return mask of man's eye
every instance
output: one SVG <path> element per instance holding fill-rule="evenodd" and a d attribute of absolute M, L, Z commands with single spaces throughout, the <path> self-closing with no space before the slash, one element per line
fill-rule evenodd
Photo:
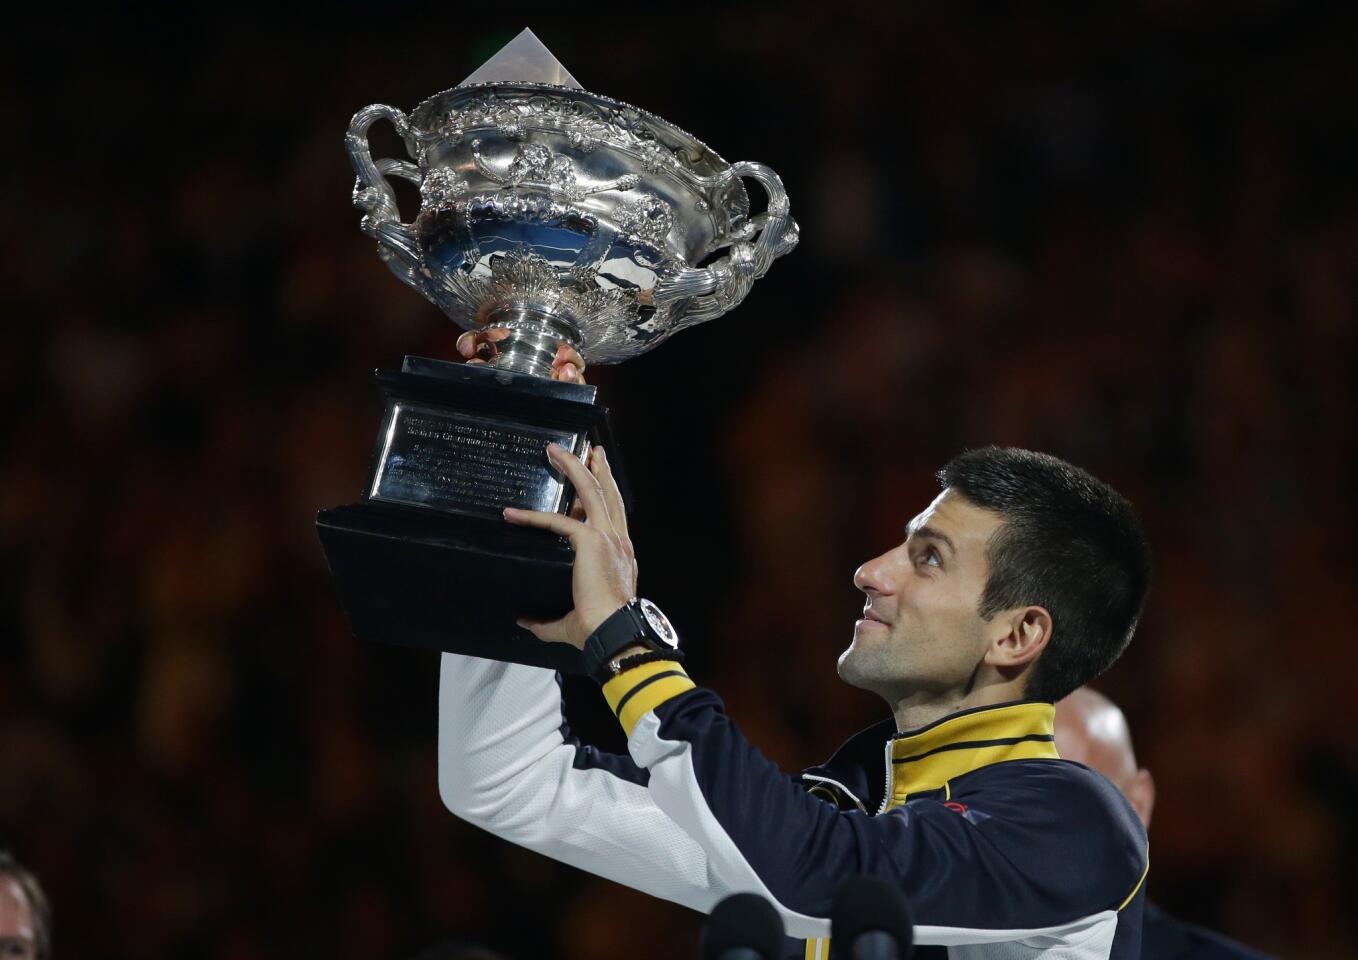
<path fill-rule="evenodd" d="M 937 567 L 941 567 L 941 559 L 936 549 L 929 547 L 920 556 L 920 564 Z"/>

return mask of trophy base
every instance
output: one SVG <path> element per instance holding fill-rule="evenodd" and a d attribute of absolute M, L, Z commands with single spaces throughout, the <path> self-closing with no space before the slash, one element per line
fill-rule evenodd
<path fill-rule="evenodd" d="M 364 500 L 318 513 L 317 529 L 351 629 L 361 639 L 459 653 L 577 673 L 584 672 L 581 652 L 567 645 L 540 641 L 515 623 L 518 618 L 551 619 L 570 610 L 573 550 L 566 540 L 547 531 L 510 525 L 501 516 L 504 505 L 567 513 L 574 493 L 546 460 L 546 441 L 553 441 L 582 456 L 592 443 L 614 449 L 606 410 L 594 403 L 594 388 L 481 367 L 407 357 L 400 372 L 377 372 L 387 407 Z M 614 470 L 628 507 L 631 496 L 613 457 Z"/>
<path fill-rule="evenodd" d="M 544 642 L 516 625 L 518 616 L 557 617 L 571 608 L 571 567 L 574 553 L 566 542 L 538 531 L 475 517 L 434 518 L 403 516 L 382 505 L 362 503 L 319 512 L 316 525 L 352 631 L 361 639 L 539 666 L 569 673 L 583 673 L 582 653 L 570 645 Z"/>

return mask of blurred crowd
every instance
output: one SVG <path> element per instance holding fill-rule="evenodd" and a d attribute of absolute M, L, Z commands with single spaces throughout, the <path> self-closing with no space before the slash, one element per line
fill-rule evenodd
<path fill-rule="evenodd" d="M 818 761 L 882 707 L 832 677 L 861 600 L 849 581 L 855 565 L 892 545 L 936 489 L 931 473 L 961 447 L 996 442 L 1049 450 L 1111 481 L 1141 509 L 1157 559 L 1157 581 L 1136 642 L 1101 685 L 1129 714 L 1141 758 L 1159 782 L 1149 891 L 1170 910 L 1286 956 L 1347 957 L 1358 938 L 1358 748 L 1351 734 L 1358 477 L 1358 149 L 1351 7 L 1264 2 L 1061 6 L 952 5 L 845 20 L 816 6 L 735 4 L 674 22 L 657 11 L 531 23 L 586 88 L 635 102 L 694 132 L 731 160 L 759 159 L 781 172 L 805 238 L 733 314 L 619 368 L 594 368 L 636 493 L 642 592 L 664 606 L 686 639 L 693 674 L 720 692 L 749 736 L 789 770 Z M 359 644 L 348 632 L 313 529 L 316 510 L 358 499 L 379 413 L 370 373 L 412 354 L 452 358 L 456 329 L 389 274 L 357 227 L 341 140 L 350 113 L 374 100 L 405 107 L 458 82 L 524 24 L 469 22 L 444 9 L 351 4 L 320 14 L 99 14 L 77 21 L 36 16 L 2 40 L 0 119 L 9 136 L 0 178 L 0 411 L 0 840 L 37 873 L 53 904 L 56 955 L 117 958 L 406 957 L 450 936 L 482 940 L 512 958 L 692 957 L 700 918 L 501 843 L 444 813 L 435 787 L 435 655 Z M 573 719 L 586 734 L 616 748 L 621 740 L 585 684 L 569 683 Z"/>

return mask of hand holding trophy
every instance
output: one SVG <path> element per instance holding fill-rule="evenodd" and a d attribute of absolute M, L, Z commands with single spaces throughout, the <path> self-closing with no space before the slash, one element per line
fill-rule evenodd
<path fill-rule="evenodd" d="M 484 331 L 467 331 L 459 337 L 456 347 L 460 355 L 470 364 L 493 363 L 498 355 L 497 343 L 510 335 L 511 331 L 505 328 L 489 328 Z M 575 349 L 561 341 L 552 361 L 552 379 L 583 383 L 584 360 Z"/>
<path fill-rule="evenodd" d="M 654 348 L 680 330 L 722 315 L 740 303 L 775 259 L 793 249 L 799 236 L 779 177 L 759 163 L 728 164 L 695 138 L 639 108 L 584 91 L 527 30 L 461 85 L 424 101 L 410 114 L 373 104 L 355 114 L 345 143 L 357 177 L 353 200 L 365 212 L 360 223 L 393 273 L 467 330 L 457 348 L 469 364 L 406 356 L 400 372 L 378 371 L 385 408 L 373 464 L 362 501 L 318 514 L 319 533 L 350 624 L 357 636 L 574 671 L 582 669 L 578 650 L 543 642 L 516 626 L 518 620 L 549 621 L 571 610 L 572 548 L 552 531 L 506 523 L 504 508 L 570 514 L 575 495 L 567 475 L 547 458 L 551 442 L 584 461 L 595 444 L 616 452 L 606 411 L 582 377 L 586 363 L 618 363 Z M 380 118 L 393 123 L 412 160 L 373 159 L 367 131 Z M 389 176 L 409 180 L 420 188 L 421 207 L 413 222 L 402 222 Z M 757 182 L 767 195 L 767 210 L 752 217 L 744 180 Z M 628 487 L 615 459 L 611 469 L 624 493 Z"/>

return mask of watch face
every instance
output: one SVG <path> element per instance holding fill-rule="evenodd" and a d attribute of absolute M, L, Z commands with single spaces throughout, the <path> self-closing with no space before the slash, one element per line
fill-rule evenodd
<path fill-rule="evenodd" d="M 648 600 L 640 599 L 639 606 L 641 611 L 647 622 L 661 640 L 670 646 L 677 648 L 678 644 L 677 634 L 666 617 L 655 604 Z"/>

